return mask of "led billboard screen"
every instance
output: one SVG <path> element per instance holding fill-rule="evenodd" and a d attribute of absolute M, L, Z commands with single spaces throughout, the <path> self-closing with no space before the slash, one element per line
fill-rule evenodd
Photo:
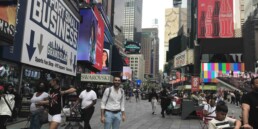
<path fill-rule="evenodd" d="M 217 81 L 216 76 L 217 78 L 219 74 L 227 74 L 233 71 L 233 73 L 237 73 L 244 72 L 245 69 L 244 64 L 245 63 L 202 63 L 201 66 L 201 78 L 203 78 L 203 82 L 214 82 L 216 83 Z"/>
<path fill-rule="evenodd" d="M 234 27 L 233 20 L 234 16 L 233 11 L 233 0 L 199 0 L 198 3 L 198 38 L 230 38 L 234 37 Z"/>
<path fill-rule="evenodd" d="M 95 33 L 97 21 L 96 20 L 92 10 L 90 9 L 82 9 L 80 10 L 80 14 L 82 17 L 82 21 L 80 25 L 79 32 L 78 48 L 77 51 L 78 56 L 77 60 L 84 61 L 91 61 L 93 64 L 95 61 L 92 54 L 90 54 L 93 42 L 96 42 L 96 38 Z"/>

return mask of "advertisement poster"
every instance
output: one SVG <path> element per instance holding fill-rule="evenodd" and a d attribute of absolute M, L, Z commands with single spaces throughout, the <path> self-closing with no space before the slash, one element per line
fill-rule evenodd
<path fill-rule="evenodd" d="M 92 65 L 95 62 L 94 57 L 90 52 L 93 44 L 96 40 L 95 33 L 96 28 L 95 27 L 97 23 L 93 12 L 92 9 L 82 9 L 80 10 L 80 14 L 82 17 L 82 22 L 80 25 L 79 32 L 78 47 L 77 51 L 78 56 L 77 60 L 82 61 L 91 61 Z"/>
<path fill-rule="evenodd" d="M 99 13 L 98 9 L 96 5 L 94 8 L 94 13 L 96 17 L 98 23 L 96 27 L 96 37 L 95 50 L 93 49 L 95 48 L 91 49 L 91 54 L 95 53 L 95 60 L 94 67 L 98 69 L 98 70 L 102 70 L 102 58 L 101 58 L 103 54 L 104 40 L 104 22 L 101 16 L 100 15 L 100 11 Z"/>
<path fill-rule="evenodd" d="M 109 49 L 103 49 L 102 62 L 102 67 L 101 74 L 109 74 L 109 57 L 110 57 L 109 53 Z"/>
<path fill-rule="evenodd" d="M 200 89 L 200 79 L 201 78 L 197 77 L 192 76 L 191 83 L 191 91 L 194 92 L 201 90 Z"/>
<path fill-rule="evenodd" d="M 125 80 L 132 80 L 132 69 L 129 67 L 123 67 L 123 75 L 122 79 Z"/>
<path fill-rule="evenodd" d="M 198 3 L 198 38 L 230 38 L 234 37 L 234 25 L 233 21 L 234 17 L 233 10 L 233 0 L 199 0 Z"/>
<path fill-rule="evenodd" d="M 100 14 L 96 6 L 95 5 L 94 10 L 90 9 L 82 9 L 80 12 L 81 17 L 82 15 L 82 21 L 83 21 L 80 25 L 79 33 L 78 50 L 78 56 L 77 60 L 82 61 L 88 61 L 92 63 L 94 67 L 101 71 L 102 67 L 102 58 L 104 42 L 104 22 L 100 15 Z"/>
<path fill-rule="evenodd" d="M 5 41 L 6 43 L 6 44 L 10 45 L 13 44 L 13 40 L 15 31 L 16 21 L 16 5 L 8 4 L 3 4 L 5 5 L 0 5 L 0 39 Z"/>
<path fill-rule="evenodd" d="M 51 70 L 58 72 L 75 76 L 76 75 L 77 55 L 77 50 L 78 30 L 80 22 L 79 17 L 74 14 L 64 2 L 63 0 L 58 0 L 54 1 L 50 0 L 27 0 L 27 5 L 24 26 L 21 31 L 23 31 L 23 39 L 21 40 L 22 46 L 22 55 L 21 62 L 27 64 Z"/>

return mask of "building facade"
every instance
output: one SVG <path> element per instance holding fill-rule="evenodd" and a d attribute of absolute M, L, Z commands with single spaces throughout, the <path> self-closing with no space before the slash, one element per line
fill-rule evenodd
<path fill-rule="evenodd" d="M 125 8 L 124 9 L 124 15 L 123 26 L 123 30 L 125 37 L 126 40 L 130 40 L 138 42 L 140 42 L 141 38 L 140 36 L 141 32 L 142 14 L 142 0 L 126 0 L 124 4 Z"/>
<path fill-rule="evenodd" d="M 179 29 L 179 8 L 169 8 L 171 9 L 166 9 L 165 12 L 165 32 L 164 37 L 165 35 L 164 40 L 164 51 L 168 51 L 169 49 L 169 40 L 177 36 Z M 164 54 L 163 57 L 166 63 L 166 57 L 167 57 L 165 52 L 162 54 Z"/>
<path fill-rule="evenodd" d="M 141 41 L 142 47 L 141 51 L 144 57 L 145 61 L 145 74 L 150 75 L 156 80 L 159 73 L 159 46 L 158 29 L 156 28 L 144 28 L 142 34 L 142 39 Z"/>
<path fill-rule="evenodd" d="M 136 79 L 144 80 L 145 67 L 145 63 L 144 56 L 141 54 L 128 54 L 130 61 L 130 66 L 133 72 L 133 76 L 135 80 Z"/>

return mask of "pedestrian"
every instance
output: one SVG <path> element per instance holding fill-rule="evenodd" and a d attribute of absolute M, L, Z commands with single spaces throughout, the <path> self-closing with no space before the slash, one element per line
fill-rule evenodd
<path fill-rule="evenodd" d="M 253 91 L 248 93 L 244 95 L 243 95 L 241 103 L 242 103 L 242 114 L 243 120 L 242 118 L 243 123 L 242 123 L 244 128 L 247 129 L 252 129 L 250 128 L 257 129 L 258 129 L 258 98 L 258 77 L 256 77 L 251 79 L 251 84 Z"/>
<path fill-rule="evenodd" d="M 62 91 L 61 90 L 60 82 L 58 78 L 55 78 L 50 81 L 51 88 L 50 89 L 48 100 L 44 101 L 40 101 L 36 106 L 48 105 L 48 110 L 49 112 L 48 117 L 49 125 L 49 129 L 57 129 L 62 120 L 61 118 L 62 102 L 62 95 L 67 94 L 69 94 L 77 91 L 76 90 L 75 88 L 69 88 L 68 90 Z"/>
<path fill-rule="evenodd" d="M 220 101 L 217 105 L 216 108 L 216 117 L 212 119 L 209 123 L 208 129 L 220 129 L 232 127 L 233 124 L 234 128 L 235 129 L 240 129 L 241 125 L 241 122 L 239 120 L 231 118 L 227 116 L 228 110 L 228 108 L 225 102 L 224 101 Z"/>
<path fill-rule="evenodd" d="M 19 112 L 21 108 L 21 104 L 22 98 L 20 95 L 21 94 L 18 94 L 14 87 L 15 86 L 11 83 L 7 84 L 7 89 L 6 93 L 11 94 L 12 94 L 16 97 L 14 98 L 15 102 L 14 109 L 13 108 L 12 116 L 10 120 L 11 121 L 15 121 L 17 119 Z"/>
<path fill-rule="evenodd" d="M 121 120 L 124 121 L 125 121 L 126 118 L 125 113 L 125 106 L 124 108 L 125 102 L 124 91 L 121 87 L 120 89 L 121 79 L 121 77 L 117 76 L 115 76 L 113 80 L 113 86 L 109 88 L 106 89 L 103 95 L 101 103 L 101 122 L 104 123 L 104 129 L 119 129 L 120 124 Z"/>
<path fill-rule="evenodd" d="M 165 118 L 165 112 L 167 108 L 170 103 L 170 101 L 168 91 L 166 87 L 163 87 L 163 89 L 160 93 L 161 105 L 162 110 L 161 113 L 162 117 Z"/>
<path fill-rule="evenodd" d="M 149 95 L 149 102 L 151 102 L 152 108 L 152 114 L 155 115 L 156 115 L 156 105 L 157 107 L 158 96 L 154 88 L 152 88 L 152 91 Z"/>
<path fill-rule="evenodd" d="M 136 88 L 135 93 L 136 102 L 140 101 L 139 100 L 139 92 L 140 92 L 138 88 Z"/>
<path fill-rule="evenodd" d="M 77 101 L 78 104 L 78 101 L 82 104 L 81 105 L 82 117 L 84 121 L 84 129 L 91 129 L 90 122 L 90 120 L 93 114 L 95 109 L 94 105 L 96 104 L 97 100 L 97 96 L 94 90 L 92 90 L 92 84 L 90 83 L 89 82 L 86 86 L 85 90 L 82 91 L 79 96 L 79 100 Z"/>
<path fill-rule="evenodd" d="M 45 109 L 44 110 L 44 106 L 36 106 L 36 105 L 38 102 L 46 100 L 48 97 L 48 93 L 45 92 L 45 85 L 42 81 L 37 88 L 37 92 L 34 93 L 31 99 L 30 111 L 31 115 L 30 120 L 30 129 L 40 129 L 43 123 L 40 120 Z"/>
<path fill-rule="evenodd" d="M 216 98 L 212 97 L 214 98 L 210 98 L 210 99 L 207 105 L 206 103 L 203 108 L 203 112 L 204 118 L 205 121 L 209 121 L 213 119 L 216 115 L 215 111 L 216 109 Z"/>
<path fill-rule="evenodd" d="M 16 97 L 12 94 L 10 94 L 6 93 L 3 85 L 0 85 L 0 108 L 1 106 L 0 111 L 0 129 L 6 129 L 7 121 L 11 118 L 13 109 L 14 109 L 15 102 L 14 98 Z"/>

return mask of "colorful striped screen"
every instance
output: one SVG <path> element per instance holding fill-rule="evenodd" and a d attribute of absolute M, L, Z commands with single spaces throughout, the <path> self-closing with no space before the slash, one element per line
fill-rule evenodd
<path fill-rule="evenodd" d="M 217 77 L 219 73 L 226 74 L 230 72 L 231 71 L 235 72 L 233 73 L 244 72 L 245 68 L 245 67 L 244 63 L 202 63 L 201 66 L 201 78 L 203 78 L 203 82 L 215 82 L 216 84 L 217 80 L 216 77 Z"/>

